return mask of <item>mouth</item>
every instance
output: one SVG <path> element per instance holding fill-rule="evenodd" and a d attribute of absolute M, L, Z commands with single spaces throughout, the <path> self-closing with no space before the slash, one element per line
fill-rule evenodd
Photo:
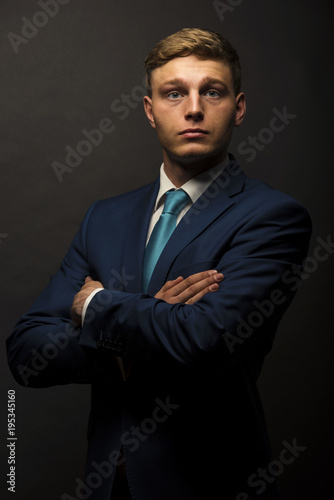
<path fill-rule="evenodd" d="M 191 138 L 199 138 L 203 137 L 208 134 L 208 132 L 202 129 L 196 128 L 190 128 L 180 132 L 179 136 L 180 135 L 184 136 L 182 137 Z"/>

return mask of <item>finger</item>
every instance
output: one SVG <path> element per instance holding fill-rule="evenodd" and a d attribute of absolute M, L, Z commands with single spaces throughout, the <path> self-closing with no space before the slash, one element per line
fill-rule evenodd
<path fill-rule="evenodd" d="M 71 317 L 73 321 L 77 326 L 81 326 L 81 316 L 82 308 L 80 304 L 80 300 L 78 297 L 79 294 L 77 294 L 74 299 L 71 309 Z"/>
<path fill-rule="evenodd" d="M 216 274 L 218 272 L 215 270 L 211 270 L 202 272 L 189 276 L 185 281 L 184 278 L 181 276 L 174 280 L 166 282 L 165 284 L 159 291 L 155 296 L 157 298 L 161 297 L 165 293 L 169 291 L 171 292 L 167 295 L 170 297 L 178 296 L 182 292 L 194 283 L 194 284 L 199 281 L 203 279 L 208 277 L 208 276 Z M 183 284 L 178 287 L 181 283 Z"/>
<path fill-rule="evenodd" d="M 171 280 L 165 283 L 163 287 L 161 288 L 160 292 L 165 292 L 171 289 L 176 285 L 184 280 L 182 276 L 180 276 L 174 280 Z"/>
<path fill-rule="evenodd" d="M 202 293 L 201 297 L 206 293 L 210 292 L 217 291 L 219 287 L 219 283 L 225 278 L 221 273 L 218 273 L 192 285 L 178 295 L 177 300 L 185 303 Z"/>
<path fill-rule="evenodd" d="M 207 270 L 209 271 L 200 272 L 189 276 L 176 285 L 174 291 L 176 296 L 177 295 L 188 289 L 192 286 L 196 286 L 198 283 L 200 286 L 201 289 L 203 285 L 203 282 L 201 287 L 200 283 L 204 280 L 209 279 L 213 277 L 218 274 L 219 274 L 217 270 Z M 214 282 L 213 280 L 212 283 Z"/>
<path fill-rule="evenodd" d="M 208 293 L 212 293 L 218 291 L 219 289 L 219 284 L 217 283 L 207 287 L 200 292 L 195 295 L 189 299 L 184 303 L 189 304 L 193 304 L 199 300 L 205 295 Z"/>
<path fill-rule="evenodd" d="M 85 282 L 81 289 L 82 292 L 88 289 L 103 288 L 104 288 L 103 284 L 99 281 L 97 281 L 93 280 L 90 276 L 85 279 Z"/>
<path fill-rule="evenodd" d="M 185 290 L 191 286 L 195 285 L 206 279 L 216 275 L 219 272 L 215 269 L 211 269 L 208 271 L 203 271 L 199 273 L 193 274 L 192 274 L 186 278 L 182 281 L 177 289 L 181 291 Z"/>
<path fill-rule="evenodd" d="M 193 275 L 186 279 L 178 285 L 177 285 L 173 291 L 177 295 L 173 295 L 179 300 L 177 301 L 185 302 L 196 295 L 209 286 L 221 282 L 224 278 L 223 273 L 213 272 L 208 271 L 210 272 L 198 273 L 198 275 Z"/>
<path fill-rule="evenodd" d="M 182 281 L 183 281 L 183 277 L 180 276 L 174 280 L 169 281 L 165 283 L 163 287 L 155 294 L 155 298 L 160 299 L 164 299 L 165 294 L 170 290 L 173 290 L 173 287 L 176 287 L 174 286 Z M 172 297 L 173 295 L 173 291 L 171 291 L 170 293 Z"/>

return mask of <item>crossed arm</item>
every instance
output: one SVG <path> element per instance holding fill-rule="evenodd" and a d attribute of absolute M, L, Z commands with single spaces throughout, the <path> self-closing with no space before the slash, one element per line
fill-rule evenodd
<path fill-rule="evenodd" d="M 39 387 L 76 382 L 91 382 L 98 368 L 100 350 L 97 345 L 102 336 L 109 346 L 121 346 L 121 352 L 108 352 L 127 358 L 144 360 L 161 356 L 186 365 L 195 364 L 209 353 L 216 352 L 224 369 L 255 348 L 268 351 L 281 316 L 290 303 L 299 284 L 291 271 L 291 265 L 299 268 L 306 255 L 310 233 L 309 220 L 305 212 L 287 204 L 280 212 L 274 209 L 253 216 L 236 232 L 226 248 L 217 250 L 216 268 L 224 271 L 223 286 L 218 287 L 223 277 L 220 273 L 207 271 L 167 282 L 154 297 L 141 294 L 105 289 L 95 295 L 89 304 L 82 328 L 78 327 L 84 302 L 94 289 L 104 286 L 89 277 L 90 270 L 85 249 L 85 236 L 82 231 L 78 233 L 60 269 L 29 311 L 19 320 L 7 342 L 9 365 L 16 380 L 23 385 Z M 259 326 L 252 326 L 254 318 L 260 318 Z M 258 306 L 266 307 L 267 311 L 259 312 Z M 190 265 L 185 257 L 184 266 Z M 274 297 L 275 303 L 267 304 Z M 72 303 L 72 319 L 70 312 Z"/>
<path fill-rule="evenodd" d="M 216 292 L 219 288 L 219 284 L 224 278 L 223 274 L 215 270 L 209 270 L 191 275 L 185 279 L 181 276 L 174 280 L 166 282 L 164 286 L 156 293 L 155 298 L 163 300 L 169 304 L 184 303 L 189 305 L 195 303 L 206 294 L 212 292 Z M 104 288 L 102 283 L 94 280 L 89 276 L 87 276 L 84 284 L 79 292 L 75 295 L 71 310 L 72 321 L 80 327 L 81 323 L 83 307 L 87 299 L 93 291 L 100 288 Z"/>
<path fill-rule="evenodd" d="M 173 280 L 166 282 L 162 288 L 156 293 L 155 298 L 163 300 L 169 304 L 184 303 L 190 305 L 195 303 L 207 293 L 216 292 L 219 288 L 219 284 L 224 278 L 223 274 L 215 270 L 209 270 L 191 275 L 185 279 L 181 276 Z M 85 283 L 79 292 L 75 295 L 71 310 L 71 316 L 74 323 L 80 327 L 82 322 L 82 313 L 86 301 L 93 291 L 104 288 L 101 282 L 93 280 L 89 275 L 85 280 Z M 132 361 L 125 364 L 120 356 L 114 356 L 121 374 L 124 381 L 129 378 L 132 365 Z"/>

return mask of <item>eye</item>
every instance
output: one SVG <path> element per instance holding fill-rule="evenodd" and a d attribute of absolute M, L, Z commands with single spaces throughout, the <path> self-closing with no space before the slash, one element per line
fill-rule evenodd
<path fill-rule="evenodd" d="M 167 96 L 168 98 L 173 100 L 178 99 L 183 96 L 179 93 L 180 92 L 174 91 L 170 93 Z"/>
<path fill-rule="evenodd" d="M 206 92 L 205 95 L 208 95 L 210 97 L 220 97 L 221 94 L 218 91 L 214 90 L 210 90 Z"/>

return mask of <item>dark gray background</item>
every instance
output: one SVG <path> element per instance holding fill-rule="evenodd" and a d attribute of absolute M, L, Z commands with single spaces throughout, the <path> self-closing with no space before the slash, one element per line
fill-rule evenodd
<path fill-rule="evenodd" d="M 17 401 L 17 500 L 57 500 L 65 492 L 74 495 L 76 477 L 82 477 L 86 446 L 85 435 L 89 403 L 89 387 L 72 385 L 47 389 L 27 389 L 16 385 L 7 367 L 4 342 L 16 320 L 25 312 L 56 270 L 85 212 L 92 202 L 142 185 L 156 178 L 161 159 L 158 142 L 144 115 L 141 103 L 128 108 L 127 117 L 110 109 L 110 104 L 143 83 L 143 59 L 148 51 L 159 39 L 185 26 L 205 27 L 218 31 L 231 41 L 239 51 L 243 70 L 243 87 L 248 99 L 248 112 L 244 124 L 236 132 L 230 149 L 241 163 L 247 175 L 260 178 L 300 200 L 308 209 L 313 219 L 314 229 L 310 250 L 312 257 L 319 237 L 326 240 L 333 227 L 332 113 L 333 65 L 332 6 L 330 1 L 263 1 L 224 1 L 235 6 L 220 19 L 211 1 L 197 0 L 135 1 L 73 0 L 59 7 L 59 12 L 15 53 L 8 37 L 9 31 L 21 36 L 24 15 L 30 20 L 41 8 L 36 1 L 2 0 L 0 10 L 1 34 L 1 221 L 0 225 L 1 291 L 1 452 L 2 498 L 13 498 L 4 488 L 4 477 L 8 469 L 6 462 L 6 393 L 15 388 Z M 313 263 L 292 306 L 282 322 L 272 354 L 268 358 L 259 382 L 270 431 L 274 457 L 278 457 L 284 440 L 306 447 L 293 464 L 287 466 L 279 478 L 284 499 L 291 500 L 329 498 L 332 491 L 333 447 L 332 377 L 333 369 L 332 282 L 334 255 L 329 255 L 326 261 Z M 81 131 L 95 129 L 103 118 L 111 118 L 116 128 L 70 173 L 65 173 L 60 183 L 50 165 L 55 161 L 64 163 L 67 145 L 74 147 L 84 138 Z M 239 145 L 268 127 L 274 108 L 282 112 L 286 105 L 289 114 L 296 115 L 282 132 L 276 134 L 252 162 Z"/>

